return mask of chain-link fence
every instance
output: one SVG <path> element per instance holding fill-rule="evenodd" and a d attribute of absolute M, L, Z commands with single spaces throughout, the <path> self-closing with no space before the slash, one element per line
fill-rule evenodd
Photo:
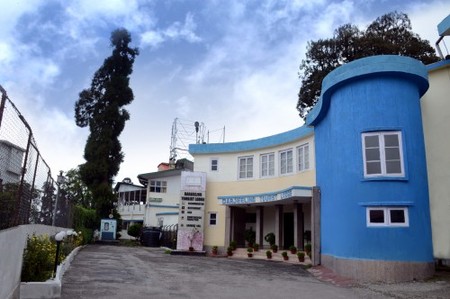
<path fill-rule="evenodd" d="M 43 224 L 70 227 L 72 223 L 72 206 L 66 199 L 63 192 L 59 192 L 59 183 L 53 179 L 50 168 L 40 153 L 33 135 L 32 129 L 23 116 L 7 95 L 6 91 L 0 86 L 1 99 L 0 106 L 0 229 L 3 229 L 23 224 Z"/>

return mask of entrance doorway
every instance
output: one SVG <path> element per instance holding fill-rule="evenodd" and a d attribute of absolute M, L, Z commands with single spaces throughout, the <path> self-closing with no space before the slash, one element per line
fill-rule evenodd
<path fill-rule="evenodd" d="M 290 246 L 294 244 L 294 213 L 284 213 L 283 216 L 283 248 L 288 250 Z"/>

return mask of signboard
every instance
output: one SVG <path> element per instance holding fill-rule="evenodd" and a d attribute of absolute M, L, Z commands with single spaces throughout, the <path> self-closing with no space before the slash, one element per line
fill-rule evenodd
<path fill-rule="evenodd" d="M 206 182 L 206 173 L 198 172 L 182 172 L 181 177 L 181 188 L 178 225 L 177 250 L 189 250 L 190 247 L 197 251 L 203 250 L 204 228 L 204 217 Z"/>
<path fill-rule="evenodd" d="M 292 186 L 294 187 L 280 191 L 262 194 L 252 195 L 230 196 L 223 196 L 219 197 L 221 204 L 228 205 L 250 204 L 257 203 L 274 202 L 279 201 L 290 198 L 297 197 L 311 197 L 312 195 L 311 187 Z"/>

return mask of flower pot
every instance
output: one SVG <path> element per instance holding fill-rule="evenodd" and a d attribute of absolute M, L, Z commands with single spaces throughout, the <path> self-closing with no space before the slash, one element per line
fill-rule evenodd
<path fill-rule="evenodd" d="M 283 256 L 283 260 L 287 261 L 288 259 L 289 261 L 289 256 Z"/>
<path fill-rule="evenodd" d="M 194 251 L 194 248 L 193 247 L 189 247 L 189 251 Z"/>
<path fill-rule="evenodd" d="M 299 262 L 304 262 L 304 257 L 298 257 Z"/>
<path fill-rule="evenodd" d="M 252 253 L 248 253 L 248 257 L 253 257 L 253 254 Z"/>

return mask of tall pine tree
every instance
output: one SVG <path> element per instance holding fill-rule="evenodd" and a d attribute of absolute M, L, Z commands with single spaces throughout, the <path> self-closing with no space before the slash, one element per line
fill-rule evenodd
<path fill-rule="evenodd" d="M 131 34 L 125 29 L 118 29 L 112 32 L 110 40 L 113 48 L 112 55 L 104 60 L 103 65 L 95 72 L 90 88 L 83 90 L 80 94 L 75 106 L 75 114 L 76 124 L 81 127 L 89 126 L 90 134 L 87 140 L 84 153 L 85 163 L 80 166 L 80 175 L 82 180 L 91 191 L 95 204 L 95 208 L 99 217 L 104 218 L 110 214 L 115 200 L 112 190 L 113 178 L 118 172 L 124 156 L 120 142 L 118 138 L 124 128 L 126 122 L 130 117 L 128 111 L 122 107 L 129 104 L 134 100 L 133 91 L 129 86 L 129 80 L 135 58 L 139 53 L 138 48 L 130 48 Z"/>

